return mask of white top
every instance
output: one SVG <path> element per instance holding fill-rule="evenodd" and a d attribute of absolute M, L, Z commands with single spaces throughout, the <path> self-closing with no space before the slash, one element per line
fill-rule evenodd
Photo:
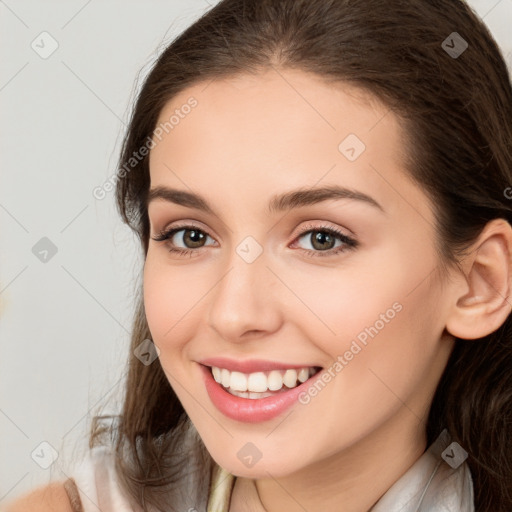
<path fill-rule="evenodd" d="M 400 479 L 396 481 L 374 506 L 370 512 L 474 512 L 473 482 L 467 462 L 463 459 L 464 453 L 456 443 L 452 444 L 449 432 L 445 429 L 434 442 Z M 75 511 L 92 512 L 142 512 L 141 508 L 132 505 L 122 493 L 114 469 L 114 457 L 107 447 L 99 446 L 91 450 L 83 463 L 76 467 L 72 475 L 77 487 L 82 507 L 75 505 Z M 235 477 L 217 465 L 212 473 L 211 490 L 208 499 L 207 512 L 228 512 Z M 206 511 L 193 508 L 195 512 Z M 190 509 L 187 504 L 184 512 Z"/>
<path fill-rule="evenodd" d="M 95 446 L 87 455 L 81 464 L 76 466 L 72 473 L 72 477 L 76 484 L 80 499 L 82 508 L 76 507 L 77 511 L 83 510 L 83 512 L 122 512 L 140 512 L 128 501 L 120 487 L 114 465 L 114 457 L 111 450 L 107 447 L 103 446 Z"/>

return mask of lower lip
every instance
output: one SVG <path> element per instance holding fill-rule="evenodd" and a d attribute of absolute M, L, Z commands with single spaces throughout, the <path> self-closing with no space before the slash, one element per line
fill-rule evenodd
<path fill-rule="evenodd" d="M 258 399 L 251 399 L 235 396 L 226 391 L 220 384 L 215 381 L 209 367 L 200 364 L 204 377 L 206 389 L 211 400 L 218 410 L 226 416 L 235 420 L 250 423 L 255 423 L 270 420 L 278 416 L 293 405 L 298 400 L 298 396 L 310 386 L 310 379 L 296 387 L 269 397 Z"/>

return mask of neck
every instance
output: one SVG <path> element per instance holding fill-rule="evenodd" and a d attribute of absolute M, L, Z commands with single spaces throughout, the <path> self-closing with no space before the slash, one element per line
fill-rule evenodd
<path fill-rule="evenodd" d="M 244 509 L 236 507 L 232 510 L 248 510 L 260 512 L 304 512 L 304 510 L 321 510 L 325 512 L 354 512 L 369 511 L 380 498 L 414 463 L 426 450 L 426 431 L 424 422 L 420 422 L 408 409 L 404 408 L 392 420 L 342 452 L 332 455 L 289 475 L 278 478 L 271 477 L 254 480 L 237 478 L 232 506 L 236 504 L 237 496 L 243 495 L 243 502 L 251 508 Z"/>

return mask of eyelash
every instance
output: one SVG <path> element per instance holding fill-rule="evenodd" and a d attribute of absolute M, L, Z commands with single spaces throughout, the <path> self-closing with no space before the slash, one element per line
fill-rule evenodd
<path fill-rule="evenodd" d="M 317 226 L 307 225 L 305 230 L 298 234 L 295 240 L 301 239 L 304 235 L 314 232 L 319 232 L 326 233 L 342 241 L 344 245 L 324 251 L 317 251 L 305 249 L 300 249 L 312 256 L 326 257 L 335 255 L 342 252 L 355 249 L 359 246 L 359 242 L 334 228 L 325 226 Z M 198 231 L 209 236 L 206 232 L 193 225 L 184 225 L 171 228 L 171 229 L 162 231 L 152 239 L 158 242 L 163 242 L 168 240 L 174 236 L 179 231 L 187 230 Z M 169 252 L 177 254 L 181 256 L 192 255 L 193 252 L 196 252 L 203 247 L 195 249 L 184 249 L 173 247 L 169 247 Z"/>

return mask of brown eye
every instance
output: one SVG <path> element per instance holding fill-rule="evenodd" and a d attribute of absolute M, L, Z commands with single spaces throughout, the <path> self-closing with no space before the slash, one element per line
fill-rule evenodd
<path fill-rule="evenodd" d="M 311 255 L 316 256 L 331 256 L 347 250 L 356 248 L 359 244 L 356 240 L 333 228 L 320 226 L 307 226 L 308 229 L 302 232 L 297 238 L 297 240 L 304 238 L 309 241 L 309 243 L 312 249 L 304 248 L 305 251 Z M 340 244 L 336 246 L 338 239 Z"/>
<path fill-rule="evenodd" d="M 195 229 L 181 229 L 175 233 L 182 231 L 185 233 L 181 237 L 184 244 L 189 248 L 195 248 L 202 247 L 206 239 L 206 235 L 202 231 Z"/>
<path fill-rule="evenodd" d="M 163 231 L 152 239 L 156 241 L 163 242 L 170 246 L 168 251 L 182 255 L 195 253 L 194 249 L 200 249 L 205 246 L 206 239 L 209 235 L 203 231 L 194 226 L 182 226 Z M 176 242 L 180 240 L 184 247 L 180 247 Z M 179 236 L 175 236 L 182 231 L 184 233 Z"/>
<path fill-rule="evenodd" d="M 327 232 L 325 231 L 312 231 L 310 237 L 311 237 L 312 245 L 315 249 L 322 250 L 328 250 L 334 247 L 336 239 Z"/>

